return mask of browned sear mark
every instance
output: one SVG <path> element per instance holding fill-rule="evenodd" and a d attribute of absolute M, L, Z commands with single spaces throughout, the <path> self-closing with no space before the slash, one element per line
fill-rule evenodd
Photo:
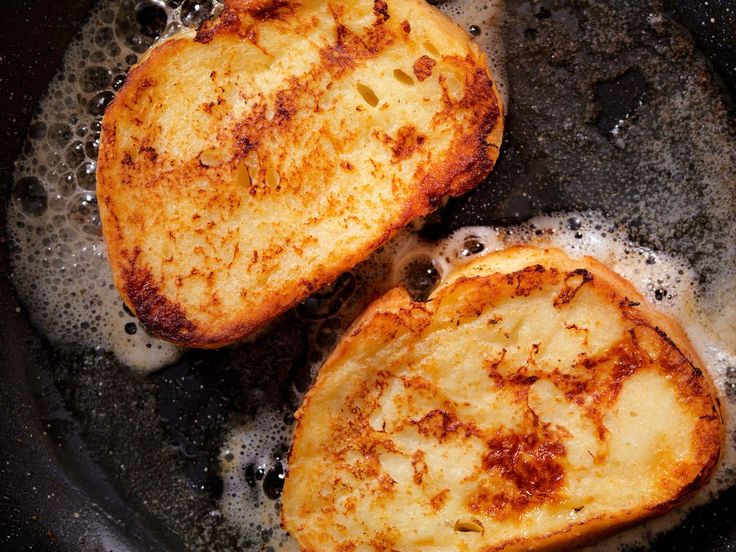
<path fill-rule="evenodd" d="M 564 446 L 543 432 L 541 436 L 536 433 L 521 434 L 513 433 L 496 437 L 488 442 L 489 451 L 483 460 L 483 468 L 492 475 L 500 475 L 506 482 L 488 487 L 483 485 L 470 497 L 469 508 L 471 512 L 484 514 L 491 517 L 500 518 L 515 514 L 532 506 L 553 500 L 564 481 L 564 469 L 559 460 L 566 454 Z"/>
<path fill-rule="evenodd" d="M 430 57 L 426 55 L 422 55 L 414 64 L 413 67 L 413 71 L 416 78 L 421 82 L 425 80 L 431 76 L 433 69 L 436 64 L 435 60 Z"/>
<path fill-rule="evenodd" d="M 390 18 L 390 14 L 388 12 L 388 7 L 387 3 L 383 0 L 374 0 L 374 5 L 373 10 L 376 15 L 379 19 L 386 21 Z"/>
<path fill-rule="evenodd" d="M 420 134 L 413 125 L 405 125 L 399 129 L 394 143 L 392 147 L 393 161 L 396 162 L 408 159 L 416 150 L 421 148 L 426 139 L 424 135 Z"/>
<path fill-rule="evenodd" d="M 425 436 L 432 436 L 442 442 L 450 435 L 458 432 L 463 431 L 464 437 L 479 436 L 480 432 L 476 426 L 471 423 L 461 421 L 453 414 L 444 410 L 436 409 L 429 412 L 422 418 L 418 421 L 412 421 L 411 423 L 416 426 L 419 433 Z"/>
<path fill-rule="evenodd" d="M 559 308 L 563 305 L 568 303 L 573 300 L 578 291 L 587 283 L 591 281 L 593 277 L 587 270 L 581 268 L 568 273 L 564 282 L 564 286 L 559 295 L 554 299 L 553 304 L 554 308 Z"/>

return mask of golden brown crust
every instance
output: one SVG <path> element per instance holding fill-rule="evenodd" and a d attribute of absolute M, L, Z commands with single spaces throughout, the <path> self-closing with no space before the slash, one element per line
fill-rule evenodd
<path fill-rule="evenodd" d="M 339 550 L 341 546 L 371 546 L 379 533 L 389 548 L 408 549 L 422 545 L 455 550 L 565 550 L 588 543 L 627 526 L 661 514 L 688 499 L 707 481 L 717 465 L 724 435 L 718 398 L 699 358 L 680 325 L 650 307 L 632 285 L 593 258 L 571 259 L 558 250 L 521 246 L 490 254 L 453 274 L 423 303 L 413 303 L 402 289 L 393 290 L 365 310 L 325 364 L 297 415 L 298 422 L 284 494 L 283 523 L 304 550 Z"/>
<path fill-rule="evenodd" d="M 446 196 L 463 194 L 485 178 L 498 156 L 503 127 L 502 105 L 483 55 L 461 30 L 421 0 L 306 2 L 279 0 L 231 0 L 218 18 L 205 23 L 195 35 L 173 36 L 150 51 L 140 65 L 131 70 L 125 84 L 107 110 L 103 123 L 97 184 L 104 234 L 117 288 L 148 330 L 176 343 L 194 347 L 217 347 L 244 337 L 360 261 L 410 221 L 435 209 Z M 418 59 L 422 78 L 408 83 L 394 79 L 394 67 L 404 66 L 403 78 L 407 79 Z M 443 52 L 427 61 L 426 47 Z M 334 244 L 334 236 L 345 236 L 344 243 Z"/>

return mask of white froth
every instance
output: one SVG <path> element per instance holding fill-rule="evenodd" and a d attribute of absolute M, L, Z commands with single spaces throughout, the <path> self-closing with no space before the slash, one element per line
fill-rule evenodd
<path fill-rule="evenodd" d="M 219 503 L 220 509 L 226 519 L 236 523 L 243 533 L 253 539 L 266 542 L 276 549 L 287 552 L 298 552 L 299 548 L 296 544 L 280 526 L 280 503 L 266 497 L 260 487 L 262 480 L 275 463 L 274 449 L 281 444 L 290 442 L 293 434 L 293 426 L 284 423 L 285 413 L 270 410 L 260 412 L 256 418 L 238 427 L 232 431 L 226 440 L 220 456 L 221 475 L 223 482 L 223 493 Z M 249 466 L 258 478 L 249 484 L 244 474 Z"/>

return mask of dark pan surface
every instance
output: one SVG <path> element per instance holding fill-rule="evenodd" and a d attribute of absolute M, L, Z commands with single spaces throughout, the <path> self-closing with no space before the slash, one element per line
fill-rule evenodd
<path fill-rule="evenodd" d="M 303 390 L 308 384 L 308 360 L 313 351 L 301 313 L 288 312 L 254 343 L 219 351 L 188 353 L 180 362 L 149 377 L 136 376 L 106 353 L 55 350 L 31 326 L 11 287 L 7 246 L 3 238 L 0 249 L 0 481 L 0 548 L 7 550 L 140 550 L 229 549 L 238 538 L 216 512 L 216 499 L 222 490 L 216 462 L 226 425 L 236 417 L 250 417 L 264 402 L 295 409 L 291 385 Z M 583 0 L 509 1 L 506 33 L 512 100 L 504 149 L 499 165 L 488 181 L 467 196 L 453 201 L 424 228 L 427 237 L 441 237 L 462 226 L 519 222 L 541 212 L 596 209 L 627 225 L 635 241 L 685 255 L 697 266 L 705 266 L 709 252 L 723 247 L 719 220 L 714 220 L 701 185 L 707 167 L 690 152 L 692 141 L 715 140 L 708 147 L 723 148 L 723 136 L 710 138 L 693 130 L 708 116 L 729 119 L 732 145 L 734 124 L 730 94 L 736 90 L 736 7 L 726 0 L 703 3 L 672 0 L 666 4 L 640 1 L 597 3 Z M 12 185 L 12 162 L 20 152 L 32 111 L 60 62 L 64 50 L 91 7 L 93 1 L 30 0 L 13 7 L 13 23 L 6 26 L 0 48 L 0 108 L 5 122 L 0 153 L 0 196 L 6 205 Z M 657 540 L 653 549 L 673 551 L 723 551 L 736 549 L 736 489 L 730 489 L 718 499 L 694 511 L 682 525 Z M 668 96 L 684 89 L 697 92 L 701 112 L 679 113 L 662 123 Z M 287 443 L 277 443 L 265 479 L 252 481 L 256 495 L 271 494 L 268 472 L 276 473 Z M 661 164 L 658 155 L 664 149 L 674 154 L 674 164 Z M 730 199 L 736 207 L 736 182 L 731 177 Z M 1 209 L 0 228 L 5 230 L 5 209 Z M 668 186 L 665 203 L 661 186 Z"/>

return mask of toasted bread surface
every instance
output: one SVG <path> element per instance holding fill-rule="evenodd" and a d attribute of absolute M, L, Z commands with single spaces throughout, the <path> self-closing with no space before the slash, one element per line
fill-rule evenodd
<path fill-rule="evenodd" d="M 687 499 L 706 482 L 717 463 L 723 438 L 722 420 L 714 388 L 688 338 L 676 322 L 653 310 L 629 283 L 593 258 L 572 259 L 559 250 L 523 246 L 492 253 L 451 274 L 424 303 L 413 302 L 402 289 L 394 289 L 371 305 L 341 341 L 320 372 L 297 415 L 298 421 L 283 498 L 282 523 L 305 551 L 356 550 L 456 550 L 468 551 L 567 550 L 667 510 Z"/>
<path fill-rule="evenodd" d="M 461 194 L 478 184 L 491 170 L 498 154 L 502 130 L 502 107 L 484 55 L 459 27 L 422 0 L 229 0 L 223 12 L 196 31 L 173 36 L 151 50 L 131 72 L 104 116 L 98 170 L 98 194 L 104 234 L 117 288 L 147 329 L 170 341 L 194 347 L 214 347 L 240 339 L 362 260 L 410 220 L 435 209 L 446 196 Z"/>

